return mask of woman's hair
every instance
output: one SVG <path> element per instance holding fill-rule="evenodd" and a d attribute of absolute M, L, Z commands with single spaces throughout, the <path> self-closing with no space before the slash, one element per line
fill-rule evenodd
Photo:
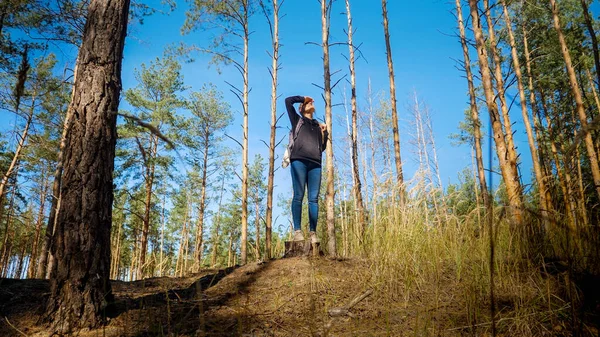
<path fill-rule="evenodd" d="M 304 103 L 300 103 L 299 107 L 299 111 L 301 115 L 304 115 L 304 105 L 305 107 Z"/>

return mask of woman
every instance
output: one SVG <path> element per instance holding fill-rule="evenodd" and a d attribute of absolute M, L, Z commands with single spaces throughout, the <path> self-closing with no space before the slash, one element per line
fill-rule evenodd
<path fill-rule="evenodd" d="M 293 198 L 291 207 L 294 227 L 294 241 L 303 241 L 304 237 L 301 228 L 302 202 L 306 188 L 308 191 L 308 204 L 310 239 L 314 243 L 318 242 L 316 231 L 318 216 L 318 202 L 321 180 L 321 171 L 322 153 L 325 149 L 328 133 L 325 124 L 321 124 L 313 117 L 315 112 L 314 101 L 311 97 L 292 96 L 285 99 L 286 108 L 290 119 L 292 130 L 296 130 L 296 127 L 301 119 L 303 120 L 297 133 L 290 155 L 293 190 Z M 298 115 L 293 105 L 297 103 L 300 103 Z"/>

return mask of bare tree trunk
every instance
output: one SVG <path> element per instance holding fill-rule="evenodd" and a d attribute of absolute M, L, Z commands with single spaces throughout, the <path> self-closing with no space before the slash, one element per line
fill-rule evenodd
<path fill-rule="evenodd" d="M 243 83 L 243 141 L 242 166 L 242 191 L 241 242 L 241 262 L 244 266 L 247 262 L 247 245 L 248 223 L 248 140 L 248 124 L 249 104 L 248 100 L 249 94 L 249 64 L 248 60 L 249 52 L 248 46 L 250 33 L 248 20 L 249 14 L 248 12 L 249 8 L 248 0 L 242 0 L 242 5 L 244 8 L 243 14 L 244 46 Z"/>
<path fill-rule="evenodd" d="M 500 164 L 501 171 L 507 190 L 508 197 L 514 222 L 517 224 L 522 224 L 522 194 L 516 163 L 510 160 L 508 156 L 508 150 L 501 124 L 497 106 L 495 102 L 495 97 L 492 85 L 492 80 L 489 68 L 487 52 L 481 26 L 481 22 L 478 11 L 477 0 L 469 0 L 471 16 L 475 35 L 482 83 L 491 120 L 496 149 Z M 489 10 L 485 7 L 484 10 Z"/>
<path fill-rule="evenodd" d="M 129 10 L 129 0 L 117 0 L 107 1 L 91 0 L 88 9 L 88 15 L 79 55 L 74 98 L 69 108 L 74 111 L 74 121 L 66 140 L 63 180 L 61 188 L 62 210 L 58 216 L 57 226 L 53 238 L 52 252 L 57 261 L 57 268 L 51 277 L 51 293 L 46 311 L 47 319 L 53 323 L 53 330 L 59 333 L 69 333 L 75 329 L 87 327 L 94 328 L 103 322 L 107 306 L 113 301 L 112 289 L 109 281 L 110 265 L 110 232 L 112 223 L 113 175 L 116 138 L 116 123 L 121 83 L 121 64 Z"/>
<path fill-rule="evenodd" d="M 471 64 L 465 30 L 465 26 L 462 13 L 462 8 L 460 0 L 456 0 L 457 15 L 462 49 L 463 49 L 464 65 L 468 83 L 468 91 L 469 89 L 471 119 L 473 130 L 474 146 L 477 168 L 477 175 L 479 182 L 480 189 L 484 204 L 487 210 L 489 203 L 489 195 L 487 189 L 483 159 L 483 155 L 481 143 L 481 123 L 477 103 L 477 96 L 473 79 L 473 74 L 471 70 Z"/>
<path fill-rule="evenodd" d="M 484 11 L 487 21 L 488 34 L 489 34 L 487 42 L 488 42 L 489 49 L 493 57 L 494 73 L 497 95 L 500 101 L 500 105 L 505 134 L 505 141 L 507 149 L 508 160 L 516 167 L 517 157 L 513 137 L 512 125 L 509 114 L 509 108 L 506 100 L 504 82 L 502 71 L 502 61 L 498 51 L 496 37 L 495 38 L 494 20 L 491 13 L 492 9 L 489 5 L 487 0 L 483 0 Z"/>
<path fill-rule="evenodd" d="M 326 217 L 328 241 L 327 246 L 329 256 L 334 257 L 337 255 L 336 248 L 335 213 L 335 200 L 333 152 L 332 131 L 332 114 L 331 91 L 329 43 L 329 39 L 330 9 L 328 5 L 328 0 L 319 0 L 321 7 L 322 38 L 324 82 L 325 116 L 326 127 L 330 135 L 327 140 L 326 157 L 326 171 L 327 175 L 326 182 Z"/>
<path fill-rule="evenodd" d="M 144 206 L 145 204 L 145 213 L 144 213 L 140 252 L 139 255 L 139 261 L 137 271 L 137 279 L 140 280 L 146 276 L 146 259 L 148 240 L 150 221 L 150 216 L 152 205 L 152 198 L 154 183 L 156 165 L 154 160 L 157 156 L 158 142 L 158 136 L 150 135 L 150 151 L 149 160 L 146 160 L 146 171 L 145 180 L 146 182 L 145 186 L 146 192 Z"/>
<path fill-rule="evenodd" d="M 45 167 L 41 173 L 42 179 L 40 195 L 40 203 L 38 215 L 36 221 L 36 227 L 28 269 L 27 278 L 34 278 L 35 274 L 38 251 L 39 241 L 41 233 L 42 225 L 44 221 L 45 211 L 46 198 L 48 190 L 48 180 L 46 176 L 46 172 Z"/>
<path fill-rule="evenodd" d="M 559 10 L 555 0 L 549 0 L 552 10 L 554 27 L 557 32 L 570 83 L 572 93 L 576 102 L 576 109 L 582 129 L 587 130 L 587 117 L 585 111 L 581 92 L 572 63 L 570 53 L 564 36 L 562 30 L 559 17 Z M 591 133 L 587 132 L 584 138 L 594 182 L 595 189 L 600 197 L 600 168 L 598 163 L 598 159 L 592 139 Z"/>
<path fill-rule="evenodd" d="M 387 0 L 382 0 L 382 11 L 384 31 L 385 38 L 387 59 L 390 85 L 390 100 L 392 108 L 392 121 L 393 125 L 392 127 L 394 142 L 394 149 L 396 169 L 397 181 L 399 188 L 401 204 L 404 204 L 404 199 L 405 195 L 403 173 L 400 146 L 400 139 L 398 125 L 398 119 L 394 71 L 392 54 L 388 24 L 387 5 Z"/>
<path fill-rule="evenodd" d="M 206 200 L 207 170 L 208 170 L 208 157 L 209 147 L 208 132 L 205 133 L 207 136 L 204 142 L 205 148 L 204 147 L 203 165 L 203 169 L 201 181 L 201 192 L 198 212 L 197 227 L 195 245 L 195 261 L 193 269 L 195 272 L 199 271 L 202 265 L 202 257 L 204 217 L 205 214 Z"/>
<path fill-rule="evenodd" d="M 272 0 L 273 17 L 273 21 L 270 20 L 267 10 L 263 7 L 263 10 L 268 21 L 271 32 L 272 44 L 273 48 L 272 53 L 272 64 L 270 69 L 270 73 L 272 81 L 271 90 L 271 114 L 270 131 L 269 154 L 268 184 L 267 193 L 266 225 L 265 242 L 265 259 L 270 261 L 272 252 L 271 243 L 272 239 L 273 201 L 275 149 L 276 145 L 277 111 L 276 103 L 277 99 L 278 73 L 280 68 L 279 61 L 279 18 L 280 5 L 277 0 Z"/>
<path fill-rule="evenodd" d="M 512 29 L 512 25 L 507 6 L 505 0 L 501 0 L 507 30 L 509 39 L 509 43 L 511 47 L 511 54 L 518 87 L 521 110 L 526 132 L 534 169 L 534 172 L 539 190 L 540 211 L 545 230 L 549 231 L 549 218 L 548 211 L 550 208 L 546 198 L 547 194 L 547 189 L 544 176 L 541 167 L 538 153 L 529 116 L 527 105 L 527 99 L 525 94 L 525 90 L 523 82 L 521 68 L 515 40 Z"/>
<path fill-rule="evenodd" d="M 356 84 L 355 60 L 353 40 L 353 32 L 352 19 L 349 0 L 346 0 L 346 11 L 348 23 L 348 30 L 347 34 L 348 38 L 349 56 L 349 63 L 351 79 L 350 82 L 351 86 L 352 130 L 351 134 L 352 150 L 352 159 L 353 167 L 354 185 L 353 190 L 357 205 L 358 221 L 361 231 L 361 239 L 362 241 L 366 227 L 366 223 L 362 193 L 362 186 L 359 171 L 357 137 L 358 133 L 357 118 Z"/>

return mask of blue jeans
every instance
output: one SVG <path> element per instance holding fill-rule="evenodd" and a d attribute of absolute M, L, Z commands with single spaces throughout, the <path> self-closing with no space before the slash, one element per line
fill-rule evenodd
<path fill-rule="evenodd" d="M 303 160 L 293 160 L 290 165 L 291 171 L 293 190 L 293 197 L 291 207 L 293 220 L 294 230 L 301 230 L 302 202 L 306 188 L 308 191 L 308 199 L 309 231 L 316 231 L 318 216 L 318 199 L 320 190 L 321 178 L 321 166 L 312 162 Z"/>

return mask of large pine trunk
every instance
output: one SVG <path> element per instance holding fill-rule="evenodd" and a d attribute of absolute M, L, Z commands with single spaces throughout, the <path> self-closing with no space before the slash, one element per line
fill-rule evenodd
<path fill-rule="evenodd" d="M 51 291 L 46 310 L 47 318 L 58 333 L 68 333 L 78 328 L 95 327 L 103 322 L 107 307 L 114 300 L 109 280 L 110 264 L 110 234 L 112 218 L 113 186 L 113 174 L 116 139 L 116 123 L 121 84 L 121 65 L 129 8 L 129 0 L 91 0 L 88 9 L 88 16 L 78 57 L 78 65 L 73 100 L 69 107 L 73 112 L 72 124 L 66 139 L 64 158 L 64 168 L 61 190 L 62 204 L 53 238 L 52 251 L 58 266 L 51 276 Z"/>
<path fill-rule="evenodd" d="M 328 242 L 327 246 L 329 256 L 336 257 L 336 252 L 335 214 L 335 207 L 334 200 L 335 196 L 334 179 L 333 149 L 332 134 L 332 114 L 331 91 L 329 44 L 329 15 L 330 11 L 327 0 L 320 0 L 321 8 L 322 38 L 324 81 L 325 115 L 326 125 L 330 135 L 327 140 L 326 157 L 326 218 Z"/>
<path fill-rule="evenodd" d="M 243 14 L 244 45 L 243 80 L 243 132 L 242 177 L 242 192 L 241 245 L 240 249 L 241 255 L 241 262 L 243 266 L 247 261 L 247 243 L 248 221 L 248 155 L 249 151 L 248 144 L 248 135 L 249 121 L 248 122 L 249 109 L 249 45 L 248 47 L 250 34 L 248 21 L 249 15 L 249 5 L 247 0 L 242 0 Z"/>

